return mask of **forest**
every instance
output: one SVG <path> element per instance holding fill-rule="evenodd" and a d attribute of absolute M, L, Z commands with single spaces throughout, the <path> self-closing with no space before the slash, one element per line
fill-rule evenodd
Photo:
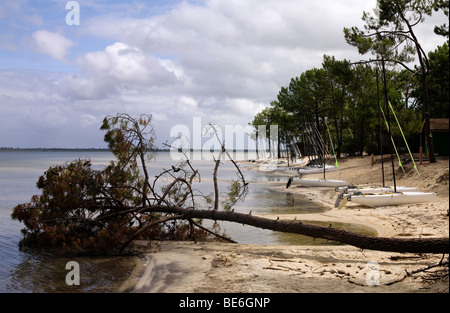
<path fill-rule="evenodd" d="M 434 32 L 447 38 L 446 42 L 425 54 L 414 32 L 414 27 L 422 22 L 425 15 L 431 15 L 433 11 L 443 10 L 448 17 L 448 1 L 398 1 L 378 1 L 377 14 L 373 15 L 364 12 L 363 19 L 366 23 L 363 31 L 353 27 L 344 29 L 344 36 L 349 44 L 355 46 L 362 55 L 371 53 L 372 57 L 364 60 L 337 60 L 334 56 L 324 55 L 321 67 L 307 70 L 295 77 L 291 78 L 287 86 L 282 87 L 275 99 L 262 111 L 256 114 L 251 124 L 256 130 L 259 125 L 279 125 L 281 141 L 289 147 L 301 140 L 305 125 L 313 125 L 327 144 L 329 151 L 333 151 L 338 156 L 370 154 L 380 154 L 380 142 L 386 150 L 391 144 L 386 125 L 386 115 L 391 113 L 391 133 L 396 146 L 400 150 L 406 149 L 402 131 L 412 151 L 418 152 L 420 145 L 425 146 L 425 141 L 430 149 L 430 161 L 435 162 L 430 137 L 429 118 L 448 118 L 449 92 L 449 70 L 448 25 L 436 25 Z M 401 129 L 392 116 L 394 113 L 398 118 Z M 385 95 L 392 106 L 390 111 Z"/>

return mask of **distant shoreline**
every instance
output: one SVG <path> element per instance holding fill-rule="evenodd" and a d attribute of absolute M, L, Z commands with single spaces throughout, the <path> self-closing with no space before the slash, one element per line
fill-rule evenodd
<path fill-rule="evenodd" d="M 0 147 L 0 151 L 36 151 L 40 152 L 45 151 L 57 152 L 64 151 L 70 152 L 87 151 L 91 151 L 108 152 L 111 150 L 108 148 L 24 148 L 4 147 Z M 215 151 L 212 151 L 208 149 L 189 149 L 189 152 L 219 152 L 219 150 Z M 244 152 L 246 153 L 257 152 L 253 150 L 241 149 L 233 149 L 228 152 Z M 148 149 L 148 151 L 159 152 L 170 152 L 172 149 L 160 149 Z"/>
<path fill-rule="evenodd" d="M 109 149 L 105 148 L 20 148 L 4 147 L 0 147 L 0 151 L 36 151 L 40 152 L 53 151 L 57 152 L 62 151 L 74 152 L 77 151 L 109 151 Z"/>
<path fill-rule="evenodd" d="M 0 151 L 23 151 L 44 152 L 87 152 L 85 151 L 92 152 L 110 152 L 110 149 L 106 148 L 20 148 L 4 147 L 0 147 Z M 148 150 L 151 151 L 171 151 L 168 149 L 154 149 L 152 150 Z"/>

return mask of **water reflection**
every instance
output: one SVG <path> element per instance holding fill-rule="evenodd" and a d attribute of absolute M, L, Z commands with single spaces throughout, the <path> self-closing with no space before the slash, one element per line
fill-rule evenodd
<path fill-rule="evenodd" d="M 41 250 L 27 249 L 27 251 L 21 253 L 22 260 L 11 271 L 11 280 L 7 283 L 6 287 L 9 292 L 21 292 L 50 293 L 54 292 L 65 293 L 94 292 L 98 293 L 117 292 L 124 281 L 128 279 L 135 268 L 141 260 L 138 256 L 81 258 L 79 257 L 59 257 Z M 79 264 L 80 270 L 80 285 L 67 285 L 65 276 L 69 274 L 70 269 L 66 269 L 66 264 L 70 261 L 75 261 Z"/>
<path fill-rule="evenodd" d="M 236 205 L 236 208 L 245 207 L 256 213 L 275 214 L 297 214 L 318 213 L 325 212 L 327 208 L 315 202 L 311 201 L 304 196 L 288 192 L 283 192 L 275 191 L 260 185 L 251 185 L 248 196 L 246 197 L 245 201 Z"/>

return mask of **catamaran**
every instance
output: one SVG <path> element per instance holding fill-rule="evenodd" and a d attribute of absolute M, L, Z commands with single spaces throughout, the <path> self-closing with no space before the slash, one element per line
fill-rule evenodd
<path fill-rule="evenodd" d="M 298 184 L 299 184 L 305 187 L 338 187 L 347 186 L 348 182 L 344 180 L 323 179 L 307 179 L 299 178 L 301 179 L 297 180 Z M 290 178 L 287 187 L 288 188 L 293 178 Z"/>
<path fill-rule="evenodd" d="M 394 187 L 384 187 L 384 173 L 383 164 L 382 162 L 383 183 L 383 187 L 371 188 L 361 188 L 349 187 L 343 190 L 336 200 L 335 206 L 341 208 L 348 202 L 356 203 L 370 207 L 391 206 L 409 204 L 423 203 L 435 201 L 436 193 L 432 192 L 420 192 L 417 188 L 411 187 L 400 187 L 396 186 L 395 174 L 392 150 L 391 153 L 391 157 L 394 182 Z M 396 120 L 414 165 L 414 169 L 419 173 L 413 158 L 394 110 L 388 99 L 386 85 L 386 80 L 384 77 L 384 91 L 386 107 L 389 105 Z M 386 126 L 388 129 L 393 146 L 394 142 L 392 138 L 389 117 L 389 107 L 387 110 L 387 120 L 385 117 Z M 380 126 L 381 124 L 381 113 L 385 116 L 379 103 Z M 383 70 L 383 74 L 385 73 L 384 64 L 384 59 L 382 59 Z M 377 72 L 377 88 L 378 86 L 378 70 Z M 381 149 L 381 159 L 383 160 L 382 153 Z M 380 132 L 380 143 L 381 141 L 381 130 Z"/>
<path fill-rule="evenodd" d="M 347 186 L 343 187 L 339 187 L 335 189 L 337 193 L 344 194 L 370 194 L 385 193 L 394 192 L 395 190 L 393 186 L 375 187 L 363 186 L 365 187 L 351 186 Z M 398 193 L 399 192 L 404 192 L 419 191 L 419 188 L 415 187 L 409 187 L 397 186 L 395 187 Z"/>
<path fill-rule="evenodd" d="M 430 192 L 424 192 L 416 191 L 414 192 L 405 192 L 374 194 L 356 194 L 344 196 L 344 206 L 348 202 L 356 203 L 370 207 L 391 206 L 410 204 L 425 203 L 434 201 L 436 197 L 436 193 Z"/>
<path fill-rule="evenodd" d="M 324 171 L 328 172 L 337 171 L 338 168 L 336 166 L 326 165 L 325 164 L 325 169 L 322 165 L 319 165 L 315 166 L 304 166 L 284 167 L 286 168 L 281 167 L 277 168 L 277 171 L 282 171 L 287 174 L 292 175 L 299 175 L 300 177 L 304 174 L 312 174 L 323 173 Z"/>

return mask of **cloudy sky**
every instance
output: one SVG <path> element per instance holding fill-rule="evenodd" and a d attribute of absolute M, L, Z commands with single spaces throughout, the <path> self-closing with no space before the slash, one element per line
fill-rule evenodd
<path fill-rule="evenodd" d="M 313 67 L 320 67 L 324 54 L 354 61 L 365 58 L 344 41 L 343 27 L 362 26 L 362 11 L 371 11 L 375 6 L 375 1 L 345 0 L 185 0 L 132 1 L 118 0 L 79 0 L 79 25 L 68 25 L 66 18 L 69 13 L 69 21 L 75 21 L 72 7 L 66 8 L 67 0 L 1 0 L 0 5 L 0 147 L 104 147 L 103 134 L 99 129 L 104 116 L 124 112 L 136 116 L 142 113 L 151 113 L 159 142 L 173 142 L 169 135 L 173 125 L 182 124 L 192 128 L 193 117 L 200 117 L 204 125 L 211 122 L 220 125 L 247 125 L 257 113 L 275 99 L 281 87 L 288 85 L 290 79 Z M 441 23 L 443 17 L 433 17 L 422 24 L 419 34 L 426 52 L 443 43 L 443 37 L 433 36 L 434 25 Z"/>

